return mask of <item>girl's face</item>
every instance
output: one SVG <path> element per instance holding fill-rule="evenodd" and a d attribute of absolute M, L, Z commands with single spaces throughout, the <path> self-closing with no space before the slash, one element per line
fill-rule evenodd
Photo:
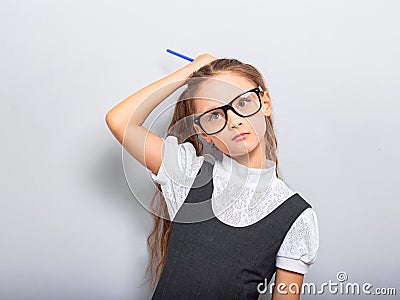
<path fill-rule="evenodd" d="M 195 130 L 209 143 L 213 142 L 218 149 L 230 157 L 239 157 L 251 153 L 254 149 L 265 146 L 265 142 L 264 138 L 266 131 L 266 117 L 271 115 L 272 111 L 272 103 L 267 90 L 260 94 L 262 102 L 261 109 L 255 114 L 249 117 L 242 117 L 236 114 L 231 110 L 226 111 L 228 119 L 225 127 L 222 131 L 209 135 L 202 130 L 197 124 L 194 124 Z M 202 83 L 196 95 L 195 104 L 195 118 L 207 110 L 227 104 L 233 99 L 243 93 L 258 86 L 246 78 L 231 72 L 225 72 L 220 74 L 216 75 Z M 249 133 L 241 139 L 234 139 L 237 133 Z"/>

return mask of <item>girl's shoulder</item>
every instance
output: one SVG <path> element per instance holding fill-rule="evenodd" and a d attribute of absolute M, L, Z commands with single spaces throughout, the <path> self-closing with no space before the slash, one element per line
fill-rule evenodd
<path fill-rule="evenodd" d="M 199 156 L 196 155 L 196 150 L 190 142 L 178 143 L 178 140 L 176 136 L 171 135 L 161 139 L 163 139 L 164 143 L 162 162 L 157 174 L 151 173 L 151 177 L 154 182 L 159 184 L 163 193 L 171 221 L 174 217 L 187 196 L 198 172 L 205 161 L 205 157 L 201 155 Z"/>
<path fill-rule="evenodd" d="M 158 174 L 151 173 L 153 181 L 162 185 L 166 184 L 170 179 L 179 184 L 187 183 L 196 176 L 205 159 L 206 158 L 202 155 L 197 156 L 195 147 L 189 142 L 178 143 L 178 137 L 171 135 L 161 139 L 164 141 L 163 158 Z"/>
<path fill-rule="evenodd" d="M 306 201 L 311 206 L 307 208 L 300 214 L 300 215 L 297 221 L 303 220 L 307 220 L 309 224 L 310 223 L 314 223 L 317 224 L 317 218 L 315 210 L 313 208 L 313 203 L 306 197 L 302 194 L 296 190 L 291 188 L 289 184 L 286 183 L 283 179 L 276 177 L 274 177 L 272 190 L 275 195 L 282 195 L 278 198 L 280 198 L 278 205 L 282 203 L 288 199 L 292 196 L 296 194 L 298 194 L 302 200 Z"/>

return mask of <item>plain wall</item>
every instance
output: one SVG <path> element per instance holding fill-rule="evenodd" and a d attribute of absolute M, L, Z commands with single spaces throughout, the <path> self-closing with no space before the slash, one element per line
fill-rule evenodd
<path fill-rule="evenodd" d="M 94 299 L 98 300 L 149 299 L 152 293 L 148 285 L 141 285 L 148 259 L 146 239 L 152 228 L 152 217 L 137 198 L 148 199 L 156 190 L 143 167 L 128 157 L 106 126 L 105 115 L 109 109 L 142 87 L 189 63 L 166 52 L 168 47 L 194 57 L 206 51 L 218 57 L 233 57 L 252 64 L 261 71 L 267 81 L 274 107 L 275 126 L 278 139 L 280 171 L 286 182 L 309 201 L 317 213 L 320 233 L 320 246 L 317 260 L 303 280 L 316 283 L 335 281 L 339 270 L 347 273 L 349 282 L 370 283 L 375 287 L 396 287 L 399 294 L 398 276 L 400 245 L 398 237 L 399 221 L 398 175 L 399 161 L 399 113 L 400 22 L 398 17 L 399 1 L 336 0 L 332 1 L 180 1 L 3 1 L 0 8 L 1 40 L 1 160 L 0 259 L 0 299 Z M 326 294 L 315 296 L 303 295 L 301 299 L 329 299 L 361 297 Z M 155 132 L 162 133 L 169 120 L 164 116 L 154 127 Z"/>

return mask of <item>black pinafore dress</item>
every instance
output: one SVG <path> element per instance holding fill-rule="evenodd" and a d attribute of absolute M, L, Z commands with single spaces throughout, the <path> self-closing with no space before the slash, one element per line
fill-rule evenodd
<path fill-rule="evenodd" d="M 233 227 L 222 222 L 214 215 L 211 206 L 211 201 L 213 189 L 213 164 L 204 161 L 184 202 L 178 211 L 172 222 L 165 265 L 151 300 L 213 300 L 258 299 L 260 294 L 257 287 L 261 282 L 268 285 L 276 270 L 275 264 L 278 251 L 287 233 L 294 222 L 303 211 L 312 206 L 297 193 L 288 198 L 264 218 L 255 223 L 245 227 Z M 190 222 L 195 215 L 203 214 L 214 217 L 198 222 Z M 205 204 L 199 209 L 193 209 L 190 204 Z"/>

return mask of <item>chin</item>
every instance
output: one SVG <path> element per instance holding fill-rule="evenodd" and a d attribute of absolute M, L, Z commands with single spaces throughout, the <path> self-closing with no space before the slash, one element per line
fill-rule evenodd
<path fill-rule="evenodd" d="M 247 155 L 259 147 L 259 143 L 249 143 L 251 144 L 245 143 L 240 143 L 240 146 L 232 147 L 226 151 L 230 152 L 230 154 L 229 154 L 231 157 L 235 157 Z"/>

